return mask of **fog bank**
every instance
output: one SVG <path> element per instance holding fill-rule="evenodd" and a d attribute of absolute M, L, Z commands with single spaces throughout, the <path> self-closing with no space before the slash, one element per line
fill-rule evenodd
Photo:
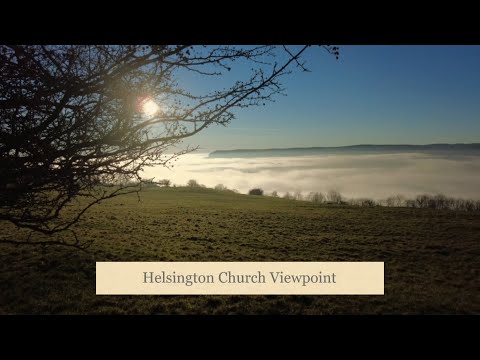
<path fill-rule="evenodd" d="M 347 198 L 365 197 L 379 199 L 398 194 L 410 197 L 425 193 L 441 193 L 448 196 L 480 200 L 480 156 L 440 156 L 421 153 L 393 154 L 324 155 L 320 156 L 237 158 L 208 158 L 208 154 L 188 154 L 179 158 L 172 169 L 160 167 L 146 169 L 145 175 L 157 179 L 170 179 L 173 184 L 184 185 L 191 178 L 211 188 L 220 183 L 231 189 L 235 189 L 245 194 L 251 188 L 260 187 L 268 193 L 274 190 L 280 193 L 300 191 L 304 194 L 314 191 L 325 192 L 331 189 L 337 190 Z"/>

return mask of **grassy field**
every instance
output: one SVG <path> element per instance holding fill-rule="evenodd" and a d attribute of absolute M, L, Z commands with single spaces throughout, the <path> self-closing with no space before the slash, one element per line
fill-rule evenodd
<path fill-rule="evenodd" d="M 116 198 L 91 209 L 75 230 L 81 240 L 95 240 L 87 252 L 60 246 L 41 246 L 0 244 L 0 313 L 5 314 L 451 314 L 480 313 L 479 287 L 480 251 L 480 213 L 464 213 L 442 210 L 395 208 L 360 208 L 330 205 L 316 205 L 308 202 L 217 192 L 207 189 L 169 188 L 148 190 L 142 193 L 140 203 L 135 195 Z M 385 296 L 95 296 L 95 261 L 385 261 Z M 28 234 L 7 223 L 0 223 L 0 240 L 25 238 Z M 41 240 L 41 236 L 33 235 L 32 240 Z"/>

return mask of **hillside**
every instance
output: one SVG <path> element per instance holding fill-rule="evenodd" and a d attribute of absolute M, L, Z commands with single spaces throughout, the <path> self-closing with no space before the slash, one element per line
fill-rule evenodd
<path fill-rule="evenodd" d="M 382 154 L 415 152 L 447 155 L 445 154 L 453 154 L 480 155 L 480 144 L 476 143 L 470 144 L 440 144 L 418 145 L 358 145 L 334 147 L 320 147 L 300 148 L 256 149 L 217 150 L 210 153 L 209 158 L 215 158 L 272 157 L 297 156 L 314 155 L 337 154 L 373 154 L 377 153 Z"/>
<path fill-rule="evenodd" d="M 135 195 L 114 199 L 92 209 L 75 230 L 81 240 L 95 240 L 88 253 L 65 247 L 0 244 L 0 314 L 74 313 L 117 314 L 365 314 L 480 313 L 477 288 L 480 264 L 480 214 L 424 209 L 390 208 L 358 208 L 345 206 L 323 205 L 283 199 L 218 192 L 208 189 L 169 188 L 148 190 L 142 193 L 140 203 Z M 95 261 L 385 261 L 385 296 L 95 296 Z M 28 235 L 7 223 L 0 223 L 0 239 L 20 239 Z M 42 239 L 36 234 L 32 241 Z"/>

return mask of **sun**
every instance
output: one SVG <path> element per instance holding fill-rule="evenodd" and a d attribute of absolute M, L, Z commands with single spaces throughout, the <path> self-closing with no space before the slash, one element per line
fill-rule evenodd
<path fill-rule="evenodd" d="M 154 116 L 160 109 L 160 108 L 156 102 L 152 99 L 149 98 L 142 103 L 141 107 L 141 111 L 148 116 Z"/>

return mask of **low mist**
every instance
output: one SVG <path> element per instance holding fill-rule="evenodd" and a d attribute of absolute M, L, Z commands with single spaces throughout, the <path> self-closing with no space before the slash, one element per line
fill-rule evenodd
<path fill-rule="evenodd" d="M 379 200 L 394 195 L 402 195 L 409 197 L 427 193 L 434 194 L 442 193 L 448 196 L 480 200 L 480 156 L 463 156 L 435 155 L 419 153 L 391 154 L 324 155 L 318 156 L 251 158 L 208 158 L 208 154 L 188 154 L 179 158 L 172 169 L 161 167 L 147 169 L 144 174 L 157 180 L 170 179 L 175 185 L 185 185 L 189 179 L 193 179 L 211 188 L 220 183 L 231 189 L 235 189 L 242 193 L 246 193 L 252 188 L 261 187 L 267 194 L 275 190 L 281 195 L 285 193 L 298 191 L 305 195 L 311 192 L 326 192 L 333 189 L 338 191 L 347 198 L 366 197 Z"/>

